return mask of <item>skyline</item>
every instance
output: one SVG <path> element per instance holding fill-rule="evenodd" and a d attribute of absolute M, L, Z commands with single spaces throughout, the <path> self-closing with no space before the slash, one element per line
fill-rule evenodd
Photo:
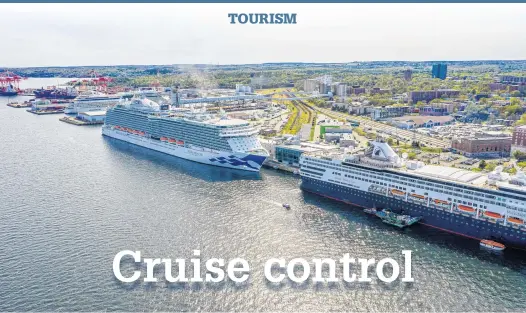
<path fill-rule="evenodd" d="M 6 67 L 43 67 L 139 65 L 206 64 L 214 65 L 300 62 L 305 63 L 342 63 L 376 61 L 425 61 L 526 60 L 526 42 L 520 40 L 522 30 L 526 28 L 526 4 L 281 4 L 25 4 L 0 4 L 0 27 L 11 30 L 3 34 L 5 42 L 10 43 L 10 49 L 4 49 L 0 64 Z M 278 12 L 297 13 L 297 25 L 229 25 L 228 13 L 250 13 L 254 12 Z"/>

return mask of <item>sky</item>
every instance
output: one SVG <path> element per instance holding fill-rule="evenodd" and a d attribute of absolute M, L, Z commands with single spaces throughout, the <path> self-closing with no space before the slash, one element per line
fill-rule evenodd
<path fill-rule="evenodd" d="M 14 67 L 143 64 L 237 64 L 275 62 L 340 62 L 390 60 L 472 60 L 495 59 L 526 59 L 526 42 L 524 32 L 526 28 L 526 4 L 0 4 L 0 19 L 1 39 L 0 66 Z M 231 24 L 227 13 L 297 13 L 297 25 L 271 25 Z"/>

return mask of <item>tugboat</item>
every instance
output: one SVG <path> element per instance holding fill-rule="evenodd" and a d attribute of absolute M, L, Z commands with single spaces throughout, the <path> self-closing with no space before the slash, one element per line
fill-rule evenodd
<path fill-rule="evenodd" d="M 363 211 L 368 214 L 376 215 L 377 213 L 377 212 L 376 208 L 365 208 Z"/>
<path fill-rule="evenodd" d="M 506 246 L 498 242 L 490 240 L 481 240 L 480 245 L 481 247 L 492 251 L 499 252 L 503 251 L 506 247 Z"/>
<path fill-rule="evenodd" d="M 420 221 L 421 217 L 413 217 L 409 215 L 404 215 L 395 213 L 388 210 L 382 210 L 384 211 L 380 211 L 376 212 L 376 216 L 378 216 L 384 223 L 395 226 L 402 229 L 408 226 L 410 226 Z"/>

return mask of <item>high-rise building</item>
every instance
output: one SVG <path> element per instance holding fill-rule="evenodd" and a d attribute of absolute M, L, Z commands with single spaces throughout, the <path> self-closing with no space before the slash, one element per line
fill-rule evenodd
<path fill-rule="evenodd" d="M 439 63 L 441 64 L 434 64 L 432 67 L 432 77 L 434 78 L 438 78 L 444 80 L 447 76 L 447 64 Z"/>
<path fill-rule="evenodd" d="M 519 151 L 525 153 L 526 153 L 526 126 L 518 126 L 520 127 L 516 127 L 513 133 L 512 142 L 512 153 L 515 151 Z"/>
<path fill-rule="evenodd" d="M 319 86 L 320 84 L 318 80 L 314 79 L 307 79 L 305 80 L 304 81 L 304 91 L 307 93 L 319 92 Z"/>
<path fill-rule="evenodd" d="M 412 79 L 412 71 L 411 69 L 407 69 L 403 71 L 404 75 L 404 79 L 407 81 L 411 81 Z"/>

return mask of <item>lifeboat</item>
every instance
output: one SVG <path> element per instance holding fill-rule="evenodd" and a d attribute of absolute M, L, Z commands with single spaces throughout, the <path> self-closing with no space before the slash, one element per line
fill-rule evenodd
<path fill-rule="evenodd" d="M 425 196 L 424 196 L 417 194 L 411 194 L 412 197 L 417 198 L 422 200 L 425 199 Z"/>
<path fill-rule="evenodd" d="M 184 145 L 184 141 L 180 140 L 178 140 L 175 142 L 179 145 Z"/>
<path fill-rule="evenodd" d="M 447 201 L 438 199 L 434 199 L 435 204 L 437 204 L 448 205 L 450 203 Z"/>
<path fill-rule="evenodd" d="M 506 247 L 506 246 L 500 243 L 490 240 L 481 240 L 480 245 L 482 247 L 490 250 L 497 251 L 499 252 L 504 250 Z"/>
<path fill-rule="evenodd" d="M 171 138 L 169 138 L 168 141 L 170 143 L 174 143 L 177 141 L 175 139 Z"/>
<path fill-rule="evenodd" d="M 145 132 L 141 131 L 138 133 L 143 136 L 145 135 Z"/>
<path fill-rule="evenodd" d="M 523 225 L 524 223 L 524 221 L 522 219 L 513 217 L 508 217 L 507 220 L 508 222 L 519 225 Z"/>
<path fill-rule="evenodd" d="M 405 194 L 406 193 L 397 189 L 391 189 L 391 192 L 393 195 L 404 196 Z"/>
<path fill-rule="evenodd" d="M 460 211 L 472 214 L 473 214 L 477 211 L 473 208 L 468 206 L 462 205 L 461 206 L 459 203 L 458 208 Z"/>
<path fill-rule="evenodd" d="M 162 141 L 166 141 L 169 139 L 166 137 L 161 137 L 160 140 Z"/>
<path fill-rule="evenodd" d="M 488 217 L 496 219 L 501 219 L 503 218 L 503 214 L 502 216 L 501 214 L 489 211 L 485 211 L 483 214 Z"/>

